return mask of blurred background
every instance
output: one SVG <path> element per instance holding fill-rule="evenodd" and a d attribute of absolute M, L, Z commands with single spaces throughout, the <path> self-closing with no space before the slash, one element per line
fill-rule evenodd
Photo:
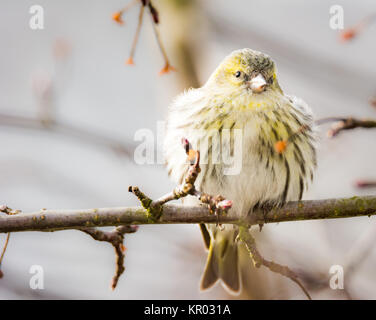
<path fill-rule="evenodd" d="M 376 117 L 376 111 L 368 102 L 376 93 L 376 23 L 368 25 L 360 34 L 346 42 L 340 41 L 339 31 L 329 28 L 329 7 L 334 4 L 343 6 L 345 28 L 351 27 L 376 11 L 375 0 L 350 1 L 254 0 L 250 1 L 158 0 L 152 1 L 160 16 L 160 34 L 171 63 L 178 71 L 159 76 L 164 62 L 154 35 L 150 16 L 146 13 L 132 67 L 126 66 L 138 19 L 139 3 L 124 14 L 124 25 L 112 21 L 112 14 L 125 6 L 131 0 L 97 1 L 37 1 L 44 9 L 44 30 L 32 30 L 29 26 L 31 1 L 0 0 L 0 23 L 0 203 L 27 212 L 47 208 L 86 208 L 137 205 L 137 199 L 126 191 L 129 185 L 136 185 L 154 199 L 174 188 L 162 164 L 138 165 L 133 159 L 135 132 L 142 128 L 156 132 L 157 122 L 165 118 L 167 107 L 176 94 L 189 87 L 202 85 L 222 59 L 233 50 L 246 47 L 262 51 L 272 56 L 278 67 L 279 82 L 284 92 L 300 96 L 312 107 L 317 118 L 332 116 Z M 231 298 L 219 284 L 208 292 L 199 292 L 199 280 L 207 258 L 198 225 L 172 225 L 168 226 L 141 226 L 138 232 L 125 237 L 126 254 L 125 271 L 114 292 L 108 288 L 115 269 L 114 251 L 110 244 L 96 241 L 79 231 L 13 233 L 1 267 L 4 276 L 0 281 L 0 299 L 213 299 Z M 297 270 L 314 299 L 376 299 L 376 255 L 372 245 L 376 239 L 376 218 L 350 218 L 341 220 L 296 222 L 265 225 L 262 232 L 254 229 L 260 251 L 267 258 Z M 360 179 L 376 180 L 376 131 L 358 130 L 345 132 L 333 139 L 326 138 L 327 126 L 322 126 L 316 180 L 304 199 L 318 199 L 376 193 L 374 189 L 357 189 L 354 183 Z M 244 260 L 244 291 L 238 298 L 273 299 L 305 299 L 303 293 L 293 282 L 262 268 L 257 270 Z M 332 265 L 344 266 L 345 290 L 329 289 L 329 270 Z M 41 265 L 44 270 L 44 290 L 32 290 L 29 286 L 31 265 Z M 4 244 L 6 235 L 0 233 L 0 248 Z"/>

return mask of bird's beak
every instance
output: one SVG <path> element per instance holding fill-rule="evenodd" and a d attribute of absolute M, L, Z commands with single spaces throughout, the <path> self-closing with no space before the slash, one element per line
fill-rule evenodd
<path fill-rule="evenodd" d="M 261 73 L 255 77 L 250 80 L 249 83 L 251 90 L 255 93 L 259 93 L 263 92 L 266 88 L 267 83 L 265 79 Z"/>

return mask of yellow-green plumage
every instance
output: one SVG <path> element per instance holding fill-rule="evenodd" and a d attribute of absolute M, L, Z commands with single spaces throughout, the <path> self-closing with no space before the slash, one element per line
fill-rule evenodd
<path fill-rule="evenodd" d="M 187 170 L 186 155 L 180 144 L 181 138 L 187 138 L 195 149 L 201 150 L 201 172 L 196 183 L 197 189 L 210 194 L 220 194 L 234 202 L 232 211 L 241 216 L 252 214 L 253 208 L 267 204 L 282 205 L 287 201 L 300 199 L 312 175 L 316 164 L 315 141 L 311 111 L 305 103 L 296 97 L 285 95 L 278 84 L 274 62 L 266 55 L 250 49 L 242 49 L 231 53 L 217 68 L 203 87 L 189 90 L 178 97 L 170 107 L 165 142 L 165 154 L 169 173 L 176 182 L 181 182 Z M 208 260 L 201 284 L 202 289 L 208 288 L 220 278 L 228 289 L 237 292 L 240 288 L 237 259 L 236 227 L 228 226 L 221 230 L 214 226 L 208 226 L 210 237 Z M 234 156 L 241 164 L 241 170 L 228 172 L 235 162 L 217 161 L 218 153 L 221 161 L 224 154 Z M 279 141 L 289 141 L 286 151 L 280 153 L 276 151 L 275 144 Z M 198 201 L 192 197 L 184 201 L 192 203 Z M 239 131 L 241 135 L 241 142 L 236 146 Z M 289 140 L 292 135 L 294 139 Z"/>

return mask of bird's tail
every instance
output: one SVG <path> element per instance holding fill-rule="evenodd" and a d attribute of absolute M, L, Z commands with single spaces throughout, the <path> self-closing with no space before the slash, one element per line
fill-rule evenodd
<path fill-rule="evenodd" d="M 205 269 L 202 278 L 200 287 L 202 291 L 211 287 L 219 280 L 221 280 L 223 285 L 233 294 L 239 293 L 240 289 L 240 281 L 238 263 L 238 245 L 235 239 L 239 231 L 231 227 L 231 229 L 221 231 L 217 228 L 213 233 L 211 238 L 207 260 Z"/>

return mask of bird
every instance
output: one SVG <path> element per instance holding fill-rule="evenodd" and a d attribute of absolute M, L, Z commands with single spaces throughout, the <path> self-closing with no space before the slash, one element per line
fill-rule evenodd
<path fill-rule="evenodd" d="M 189 167 L 185 151 L 181 145 L 182 139 L 187 139 L 195 150 L 199 151 L 201 156 L 200 165 L 201 171 L 195 183 L 196 189 L 209 194 L 219 194 L 233 202 L 231 213 L 240 218 L 248 217 L 257 209 L 283 206 L 288 201 L 300 200 L 312 181 L 317 162 L 316 158 L 317 138 L 312 111 L 303 100 L 292 95 L 285 94 L 278 83 L 276 65 L 269 55 L 248 48 L 232 51 L 217 67 L 202 87 L 189 89 L 177 96 L 168 108 L 164 144 L 164 155 L 169 176 L 175 183 L 182 183 Z M 239 263 L 238 226 L 232 225 L 199 224 L 208 253 L 206 265 L 200 283 L 200 290 L 206 290 L 219 281 L 228 292 L 238 295 L 242 287 Z M 197 198 L 190 196 L 184 199 L 184 204 L 198 204 Z"/>

